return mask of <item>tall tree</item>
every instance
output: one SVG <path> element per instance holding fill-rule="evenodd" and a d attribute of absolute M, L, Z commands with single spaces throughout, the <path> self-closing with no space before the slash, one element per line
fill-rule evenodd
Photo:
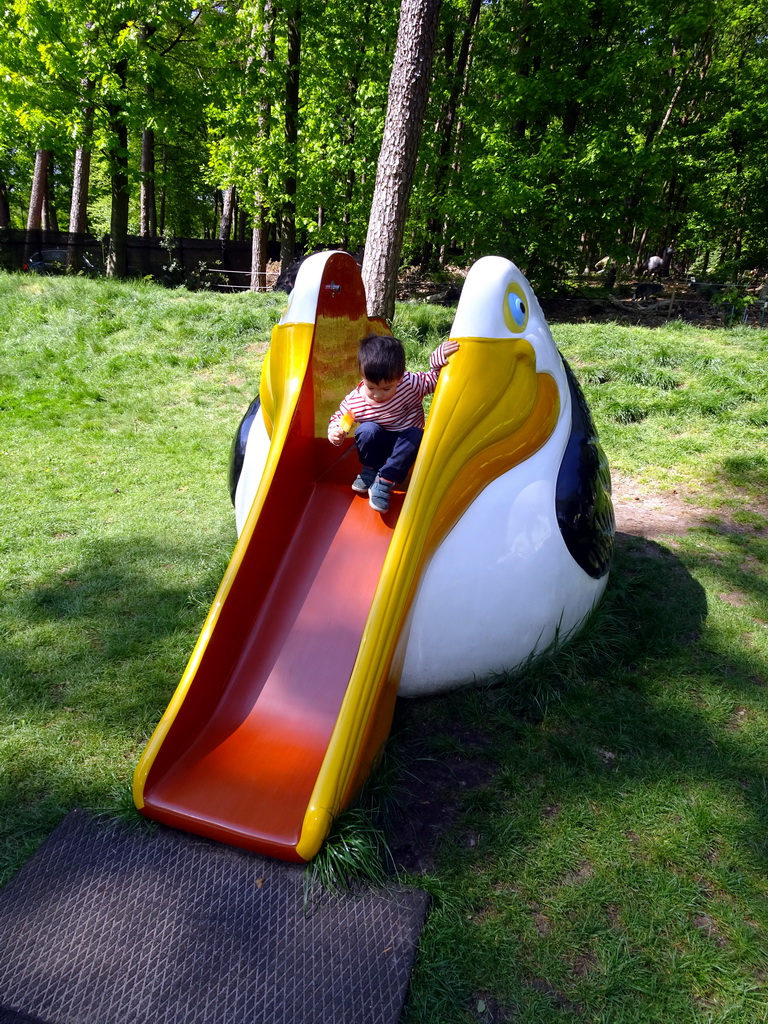
<path fill-rule="evenodd" d="M 366 290 L 369 314 L 391 319 L 394 315 L 396 279 L 410 194 L 426 108 L 440 0 L 402 0 L 396 50 L 390 82 L 389 99 L 367 236 L 362 274 Z"/>
<path fill-rule="evenodd" d="M 469 9 L 450 10 L 443 48 L 445 66 L 443 70 L 444 93 L 439 102 L 439 116 L 436 120 L 434 133 L 436 144 L 430 153 L 429 160 L 432 165 L 424 175 L 429 178 L 429 209 L 423 253 L 423 263 L 429 266 L 433 261 L 434 247 L 438 246 L 439 259 L 444 261 L 447 229 L 447 218 L 444 208 L 448 193 L 451 171 L 457 167 L 456 148 L 456 130 L 461 97 L 467 92 L 469 62 L 473 37 L 482 6 L 482 0 L 470 0 Z M 457 53 L 456 40 L 457 34 L 460 40 Z"/>
<path fill-rule="evenodd" d="M 85 79 L 82 84 L 82 104 L 83 112 L 82 121 L 78 129 L 79 139 L 75 157 L 70 207 L 69 232 L 75 234 L 85 233 L 87 226 L 87 211 L 90 177 L 94 111 L 92 99 L 94 84 L 92 80 Z"/>
<path fill-rule="evenodd" d="M 297 142 L 299 135 L 299 100 L 301 57 L 301 8 L 298 0 L 294 0 L 288 11 L 287 34 L 287 58 L 284 119 L 285 147 L 283 187 L 284 194 L 281 211 L 280 234 L 280 255 L 282 272 L 295 259 L 296 247 Z"/>
<path fill-rule="evenodd" d="M 153 129 L 146 127 L 142 130 L 141 141 L 140 173 L 141 177 L 139 233 L 142 237 L 154 237 L 157 233 L 157 210 L 155 180 L 155 133 Z"/>
<path fill-rule="evenodd" d="M 107 150 L 111 188 L 111 207 L 109 241 L 106 265 L 107 277 L 123 278 L 127 272 L 127 241 L 129 214 L 129 197 L 128 130 L 126 100 L 128 77 L 128 62 L 123 58 L 113 64 L 112 71 L 114 86 L 106 105 L 110 135 Z"/>
<path fill-rule="evenodd" d="M 266 202 L 269 186 L 268 174 L 258 162 L 253 171 L 254 194 L 252 203 L 253 209 L 250 291 L 266 291 L 267 244 L 268 230 L 268 209 Z M 253 56 L 258 59 L 257 74 L 260 79 L 267 79 L 274 60 L 274 5 L 272 0 L 262 0 L 259 9 L 259 22 L 252 33 L 252 44 L 255 48 Z M 256 90 L 258 107 L 257 138 L 262 148 L 269 145 L 271 105 L 269 90 L 263 87 Z M 253 61 L 251 61 L 248 70 L 253 70 Z"/>
<path fill-rule="evenodd" d="M 37 230 L 41 228 L 48 181 L 48 169 L 52 152 L 46 149 L 37 149 L 27 222 L 27 231 Z"/>
<path fill-rule="evenodd" d="M 222 210 L 220 223 L 219 238 L 223 245 L 229 240 L 232 234 L 236 206 L 237 196 L 236 187 L 231 184 L 224 192 L 222 204 Z"/>
<path fill-rule="evenodd" d="M 263 267 L 267 220 L 284 215 L 284 257 L 293 258 L 293 238 L 307 248 L 341 243 L 355 251 L 371 229 L 367 274 L 375 251 L 444 260 L 447 240 L 456 263 L 492 250 L 518 259 L 541 287 L 608 254 L 619 260 L 660 251 L 673 236 L 679 252 L 724 275 L 768 260 L 765 191 L 768 184 L 766 78 L 768 40 L 764 0 L 536 0 L 444 0 L 427 119 L 436 130 L 396 147 L 390 135 L 400 88 L 395 77 L 388 109 L 387 85 L 398 38 L 398 9 L 388 0 L 301 0 L 301 47 L 288 17 L 298 12 L 298 0 L 204 0 L 195 4 L 177 0 L 7 0 L 0 44 L 0 173 L 5 195 L 0 221 L 19 226 L 46 201 L 33 167 L 37 150 L 55 153 L 55 184 L 60 206 L 71 187 L 70 224 L 81 232 L 87 219 L 97 233 L 153 232 L 151 186 L 158 183 L 160 229 L 175 235 L 217 234 L 214 195 L 236 187 L 239 212 L 253 218 L 256 280 Z M 377 199 L 412 194 L 405 236 L 373 207 L 374 179 L 370 171 L 381 154 L 380 170 L 416 163 L 411 185 L 379 179 Z M 417 65 L 409 84 L 426 84 L 425 63 Z M 414 24 L 410 0 L 403 7 L 403 26 Z"/>

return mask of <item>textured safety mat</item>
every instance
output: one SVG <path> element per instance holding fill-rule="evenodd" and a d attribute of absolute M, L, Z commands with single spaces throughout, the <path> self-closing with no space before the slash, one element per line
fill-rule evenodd
<path fill-rule="evenodd" d="M 73 811 L 0 894 L 0 1024 L 260 1024 L 388 1024 L 400 1018 L 428 896 L 419 890 L 396 887 L 336 898 L 323 893 L 305 901 L 305 868 L 272 860 L 169 829 L 148 832 Z"/>

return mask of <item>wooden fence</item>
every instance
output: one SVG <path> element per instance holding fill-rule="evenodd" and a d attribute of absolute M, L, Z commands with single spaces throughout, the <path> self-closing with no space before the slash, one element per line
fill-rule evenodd
<path fill-rule="evenodd" d="M 247 289 L 250 285 L 251 242 L 223 241 L 215 239 L 166 238 L 149 238 L 129 236 L 127 242 L 127 272 L 130 277 L 150 277 L 161 283 L 230 291 Z M 7 270 L 25 270 L 44 274 L 71 271 L 100 275 L 104 273 L 109 239 L 64 232 L 0 229 L 0 268 Z M 279 260 L 279 243 L 269 243 L 268 254 L 270 261 Z M 277 278 L 277 273 L 266 273 L 262 287 L 271 288 Z"/>

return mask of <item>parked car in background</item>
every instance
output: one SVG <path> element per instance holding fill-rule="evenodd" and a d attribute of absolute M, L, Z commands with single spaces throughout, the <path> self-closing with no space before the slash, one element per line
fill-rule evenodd
<path fill-rule="evenodd" d="M 67 272 L 70 258 L 68 250 L 64 248 L 39 249 L 28 258 L 23 264 L 22 269 L 29 272 L 43 275 L 62 274 Z M 99 262 L 92 254 L 81 250 L 77 253 L 79 257 L 82 270 L 88 272 L 100 272 Z"/>

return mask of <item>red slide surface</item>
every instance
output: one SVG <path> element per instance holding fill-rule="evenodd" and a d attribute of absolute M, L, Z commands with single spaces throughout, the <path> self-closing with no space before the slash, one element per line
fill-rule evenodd
<path fill-rule="evenodd" d="M 389 515 L 382 517 L 348 486 L 357 468 L 354 453 L 349 451 L 318 477 L 300 504 L 273 484 L 264 512 L 209 641 L 187 697 L 152 765 L 144 790 L 145 813 L 168 824 L 289 859 L 300 859 L 295 854 L 304 816 L 338 716 L 402 499 L 396 494 Z"/>

